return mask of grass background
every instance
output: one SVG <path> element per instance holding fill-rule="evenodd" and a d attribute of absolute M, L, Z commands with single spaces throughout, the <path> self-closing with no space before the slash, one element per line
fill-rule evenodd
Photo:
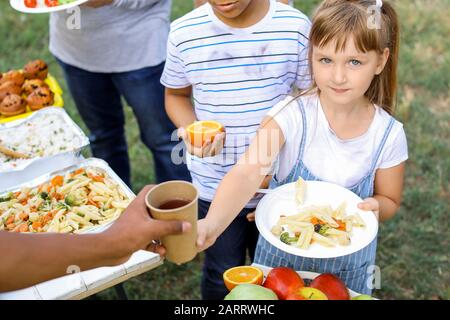
<path fill-rule="evenodd" d="M 450 0 L 395 0 L 394 3 L 399 15 L 402 29 L 399 68 L 399 92 L 396 118 L 404 123 L 409 145 L 409 158 L 406 171 L 403 205 L 395 217 L 380 227 L 377 262 L 381 269 L 381 289 L 374 292 L 375 297 L 386 299 L 450 299 L 449 241 L 450 231 L 449 227 L 450 133 L 450 25 L 447 20 L 450 15 Z M 5 71 L 12 68 L 20 68 L 29 60 L 40 58 L 48 62 L 52 73 L 62 84 L 67 111 L 85 131 L 84 126 L 70 96 L 58 65 L 48 50 L 48 15 L 27 15 L 16 12 L 9 7 L 8 1 L 0 1 L 0 70 Z M 147 273 L 127 281 L 124 285 L 130 299 L 200 299 L 201 254 L 195 260 L 182 266 L 177 266 L 167 263 Z M 137 125 L 130 108 L 127 108 L 127 136 L 132 167 L 132 180 L 135 192 L 154 180 L 151 154 L 140 141 Z M 173 0 L 172 19 L 178 18 L 192 9 L 192 2 L 188 0 Z M 297 8 L 310 15 L 320 0 L 295 0 Z M 113 299 L 117 296 L 112 288 L 90 298 L 94 299 Z"/>

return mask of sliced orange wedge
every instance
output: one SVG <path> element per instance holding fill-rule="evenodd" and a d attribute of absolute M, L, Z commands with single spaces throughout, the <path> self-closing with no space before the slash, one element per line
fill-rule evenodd
<path fill-rule="evenodd" d="M 263 271 L 257 267 L 251 266 L 239 266 L 228 269 L 224 272 L 223 277 L 226 288 L 231 291 L 235 287 L 240 284 L 246 283 L 251 284 L 261 285 L 263 281 Z"/>
<path fill-rule="evenodd" d="M 189 136 L 190 142 L 193 146 L 200 147 L 207 141 L 212 142 L 217 134 L 221 132 L 226 132 L 222 124 L 216 121 L 197 121 L 187 126 L 186 130 Z"/>

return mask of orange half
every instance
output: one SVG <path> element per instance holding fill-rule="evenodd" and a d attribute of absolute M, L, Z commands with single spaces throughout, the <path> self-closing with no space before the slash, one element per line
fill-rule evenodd
<path fill-rule="evenodd" d="M 217 134 L 225 131 L 225 130 L 222 124 L 216 121 L 197 121 L 187 126 L 186 130 L 188 133 L 191 144 L 197 147 L 201 147 L 206 141 L 212 142 Z"/>
<path fill-rule="evenodd" d="M 231 291 L 236 286 L 243 283 L 261 285 L 263 281 L 263 271 L 257 267 L 251 266 L 239 266 L 228 269 L 224 272 L 223 277 L 226 288 Z"/>

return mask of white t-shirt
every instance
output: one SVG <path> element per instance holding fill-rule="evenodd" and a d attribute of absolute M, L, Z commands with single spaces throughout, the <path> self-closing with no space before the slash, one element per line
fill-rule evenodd
<path fill-rule="evenodd" d="M 302 136 L 303 126 L 301 113 L 299 105 L 299 99 L 303 103 L 306 120 L 306 138 L 303 156 L 303 163 L 313 175 L 324 181 L 331 182 L 346 187 L 351 187 L 360 181 L 369 171 L 378 148 L 382 140 L 391 117 L 388 113 L 378 106 L 375 106 L 376 110 L 371 124 L 364 134 L 355 138 L 343 140 L 337 137 L 329 125 L 317 94 L 300 97 L 293 101 L 293 97 L 287 97 L 267 113 L 279 124 L 285 138 L 285 143 L 274 165 L 274 171 L 278 181 L 285 179 L 294 167 L 300 151 L 300 143 Z M 394 124 L 378 159 L 375 168 L 389 168 L 399 164 L 408 158 L 407 142 L 402 123 L 395 120 Z"/>
<path fill-rule="evenodd" d="M 310 78 L 307 58 L 308 48 L 308 37 L 311 24 L 307 16 L 292 7 L 271 0 L 269 10 L 265 17 L 254 25 L 247 28 L 232 28 L 217 18 L 208 2 L 172 23 L 169 37 L 167 59 L 161 81 L 164 86 L 171 88 L 181 88 L 192 86 L 195 111 L 198 120 L 217 120 L 225 126 L 226 138 L 222 152 L 214 157 L 200 158 L 187 154 L 187 162 L 194 184 L 199 190 L 200 198 L 209 201 L 213 199 L 219 183 L 249 146 L 262 120 L 271 108 L 291 93 L 293 87 L 306 88 L 310 85 Z M 255 207 L 258 199 L 253 199 L 246 207 Z"/>

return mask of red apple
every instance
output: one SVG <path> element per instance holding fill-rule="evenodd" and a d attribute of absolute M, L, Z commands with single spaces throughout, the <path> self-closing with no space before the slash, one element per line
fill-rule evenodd
<path fill-rule="evenodd" d="M 272 290 L 276 293 L 280 300 L 285 300 L 289 293 L 299 288 L 304 286 L 304 281 L 295 270 L 287 267 L 276 267 L 271 270 L 267 276 L 263 286 Z"/>
<path fill-rule="evenodd" d="M 310 287 L 318 289 L 324 293 L 325 293 L 329 300 L 350 300 L 350 295 L 348 290 L 344 282 L 336 276 L 330 273 L 324 273 L 315 278 L 311 283 Z"/>
<path fill-rule="evenodd" d="M 287 296 L 286 300 L 328 300 L 327 296 L 323 292 L 318 289 L 309 287 L 301 287 L 292 292 Z"/>

